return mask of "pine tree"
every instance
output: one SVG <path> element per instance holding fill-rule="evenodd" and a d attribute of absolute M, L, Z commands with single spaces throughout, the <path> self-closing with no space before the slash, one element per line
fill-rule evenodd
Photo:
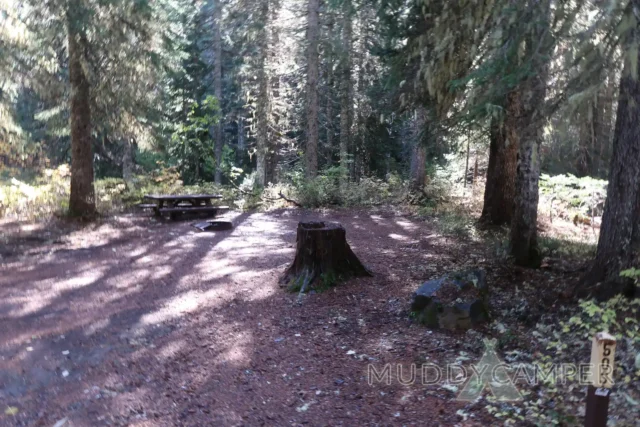
<path fill-rule="evenodd" d="M 635 287 L 620 277 L 620 272 L 636 265 L 640 249 L 640 184 L 640 123 L 638 119 L 638 109 L 640 105 L 640 83 L 638 75 L 638 64 L 640 33 L 640 22 L 635 14 L 640 10 L 640 0 L 631 0 L 627 14 L 633 24 L 623 37 L 624 57 L 624 65 L 620 80 L 618 105 L 607 195 L 595 260 L 589 272 L 583 279 L 582 285 L 602 297 L 606 297 Z M 598 282 L 605 282 L 604 287 L 592 289 Z"/>
<path fill-rule="evenodd" d="M 426 173 L 427 151 L 424 140 L 425 136 L 424 133 L 427 127 L 426 124 L 427 117 L 426 116 L 425 108 L 420 106 L 414 111 L 413 129 L 414 137 L 413 135 L 414 145 L 412 150 L 410 170 L 410 178 L 411 186 L 416 190 L 423 191 L 426 181 Z"/>
<path fill-rule="evenodd" d="M 514 202 L 517 155 L 519 136 L 519 131 L 516 124 L 519 104 L 518 91 L 514 92 L 507 96 L 507 103 L 504 117 L 492 117 L 490 127 L 490 138 L 489 159 L 481 220 L 486 224 L 499 225 L 511 224 Z"/>
<path fill-rule="evenodd" d="M 344 189 L 349 178 L 349 146 L 351 139 L 351 131 L 353 112 L 353 88 L 352 65 L 353 33 L 353 6 L 351 0 L 343 0 L 342 11 L 342 61 L 340 75 L 340 164 L 342 171 L 342 181 L 341 185 Z"/>
<path fill-rule="evenodd" d="M 307 132 L 306 136 L 307 140 L 305 153 L 306 163 L 306 173 L 308 178 L 312 178 L 317 175 L 318 167 L 318 142 L 319 138 L 318 121 L 319 110 L 318 99 L 319 59 L 318 49 L 319 43 L 319 0 L 308 0 L 307 29 L 307 39 L 308 45 L 307 64 Z"/>
<path fill-rule="evenodd" d="M 83 216 L 89 216 L 95 214 L 96 207 L 95 200 L 92 145 L 91 140 L 92 125 L 91 121 L 90 88 L 88 78 L 83 63 L 87 61 L 84 56 L 87 49 L 83 15 L 87 13 L 81 1 L 75 0 L 67 6 L 68 50 L 69 81 L 71 87 L 70 106 L 71 150 L 72 154 L 71 173 L 71 184 L 69 210 L 72 215 Z"/>
<path fill-rule="evenodd" d="M 222 65 L 223 61 L 222 52 L 222 39 L 221 35 L 222 15 L 222 4 L 221 0 L 214 0 L 213 5 L 213 10 L 214 14 L 213 18 L 214 32 L 213 42 L 214 58 L 214 95 L 220 102 L 222 99 Z M 222 155 L 224 143 L 223 136 L 223 122 L 221 119 L 215 127 L 215 159 L 216 163 L 215 176 L 215 182 L 221 185 L 222 177 Z"/>
<path fill-rule="evenodd" d="M 256 134 L 257 184 L 263 187 L 269 182 L 270 157 L 270 151 L 268 133 L 269 82 L 267 72 L 267 63 L 269 44 L 267 25 L 269 14 L 269 0 L 260 0 L 258 17 L 261 27 L 258 32 L 258 37 L 257 80 L 258 87 L 256 101 Z"/>
<path fill-rule="evenodd" d="M 553 48 L 553 38 L 549 35 L 550 19 L 550 0 L 539 1 L 534 0 L 528 9 L 532 14 L 530 28 L 525 40 L 525 57 L 529 59 L 530 75 L 520 86 L 517 100 L 512 101 L 519 104 L 518 123 L 521 135 L 519 140 L 515 187 L 515 201 L 510 235 L 511 252 L 517 265 L 536 266 L 541 260 L 537 239 L 537 220 L 539 193 L 538 186 L 541 168 L 540 149 L 545 118 L 544 105 L 549 67 L 548 58 Z"/>

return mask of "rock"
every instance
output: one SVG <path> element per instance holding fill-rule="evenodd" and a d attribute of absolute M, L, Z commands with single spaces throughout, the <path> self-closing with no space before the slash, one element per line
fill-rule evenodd
<path fill-rule="evenodd" d="M 486 279 L 486 273 L 481 269 L 470 269 L 462 271 L 451 273 L 440 278 L 426 282 L 414 293 L 411 307 L 411 311 L 416 314 L 419 322 L 433 328 L 439 327 L 450 330 L 461 329 L 469 329 L 489 320 L 487 300 L 488 292 L 488 285 Z"/>

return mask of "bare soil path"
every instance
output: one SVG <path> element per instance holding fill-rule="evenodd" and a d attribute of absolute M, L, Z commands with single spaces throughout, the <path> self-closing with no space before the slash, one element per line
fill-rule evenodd
<path fill-rule="evenodd" d="M 461 350 L 477 356 L 481 347 L 469 334 L 455 335 L 430 331 L 411 322 L 408 312 L 410 294 L 422 281 L 467 264 L 482 265 L 484 255 L 471 244 L 460 246 L 435 233 L 429 224 L 385 209 L 314 212 L 289 209 L 267 213 L 229 213 L 236 227 L 230 231 L 203 234 L 190 226 L 193 221 L 161 222 L 142 216 L 116 217 L 38 245 L 37 250 L 0 259 L 0 426 L 51 426 L 66 416 L 73 426 L 127 425 L 160 426 L 419 425 L 423 426 L 486 425 L 477 418 L 464 419 L 455 412 L 464 407 L 451 392 L 434 386 L 367 383 L 367 364 L 381 368 L 387 363 L 416 363 L 455 359 Z M 327 291 L 306 296 L 301 305 L 295 303 L 297 296 L 280 290 L 277 281 L 294 254 L 295 232 L 298 220 L 325 219 L 343 223 L 354 252 L 376 275 L 372 278 L 357 279 Z M 5 408 L 17 408 L 15 415 L 4 414 Z"/>

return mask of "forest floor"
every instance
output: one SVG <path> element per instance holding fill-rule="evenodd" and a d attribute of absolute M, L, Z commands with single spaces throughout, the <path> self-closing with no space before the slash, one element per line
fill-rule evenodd
<path fill-rule="evenodd" d="M 160 221 L 144 215 L 120 215 L 83 226 L 60 222 L 47 224 L 0 223 L 6 238 L 0 252 L 0 425 L 51 426 L 65 418 L 74 426 L 124 425 L 139 426 L 381 425 L 478 426 L 494 424 L 481 402 L 457 402 L 455 388 L 439 385 L 387 383 L 368 384 L 368 364 L 381 371 L 385 364 L 445 363 L 460 360 L 477 360 L 483 353 L 482 337 L 504 338 L 504 323 L 509 329 L 509 340 L 527 342 L 529 328 L 542 313 L 562 303 L 563 286 L 576 278 L 575 268 L 551 264 L 537 271 L 515 269 L 496 257 L 494 248 L 479 239 L 444 237 L 431 220 L 425 220 L 396 208 L 385 208 L 312 211 L 284 209 L 265 213 L 229 213 L 236 227 L 230 231 L 210 233 L 197 231 L 190 221 Z M 375 274 L 303 298 L 302 303 L 279 287 L 278 279 L 293 258 L 297 222 L 321 218 L 343 223 L 353 251 Z M 422 282 L 470 265 L 487 270 L 494 324 L 478 330 L 458 333 L 432 331 L 416 323 L 409 314 L 411 295 Z M 511 306 L 526 304 L 526 314 L 516 319 L 503 317 Z"/>

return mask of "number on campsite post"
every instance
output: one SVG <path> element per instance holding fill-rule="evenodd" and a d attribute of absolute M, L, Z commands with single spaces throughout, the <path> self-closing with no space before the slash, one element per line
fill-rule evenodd
<path fill-rule="evenodd" d="M 585 427 L 606 427 L 608 415 L 608 407 L 611 388 L 613 385 L 614 361 L 616 345 L 616 338 L 606 332 L 596 333 L 593 339 L 590 365 L 590 384 L 588 388 L 585 422 Z"/>

